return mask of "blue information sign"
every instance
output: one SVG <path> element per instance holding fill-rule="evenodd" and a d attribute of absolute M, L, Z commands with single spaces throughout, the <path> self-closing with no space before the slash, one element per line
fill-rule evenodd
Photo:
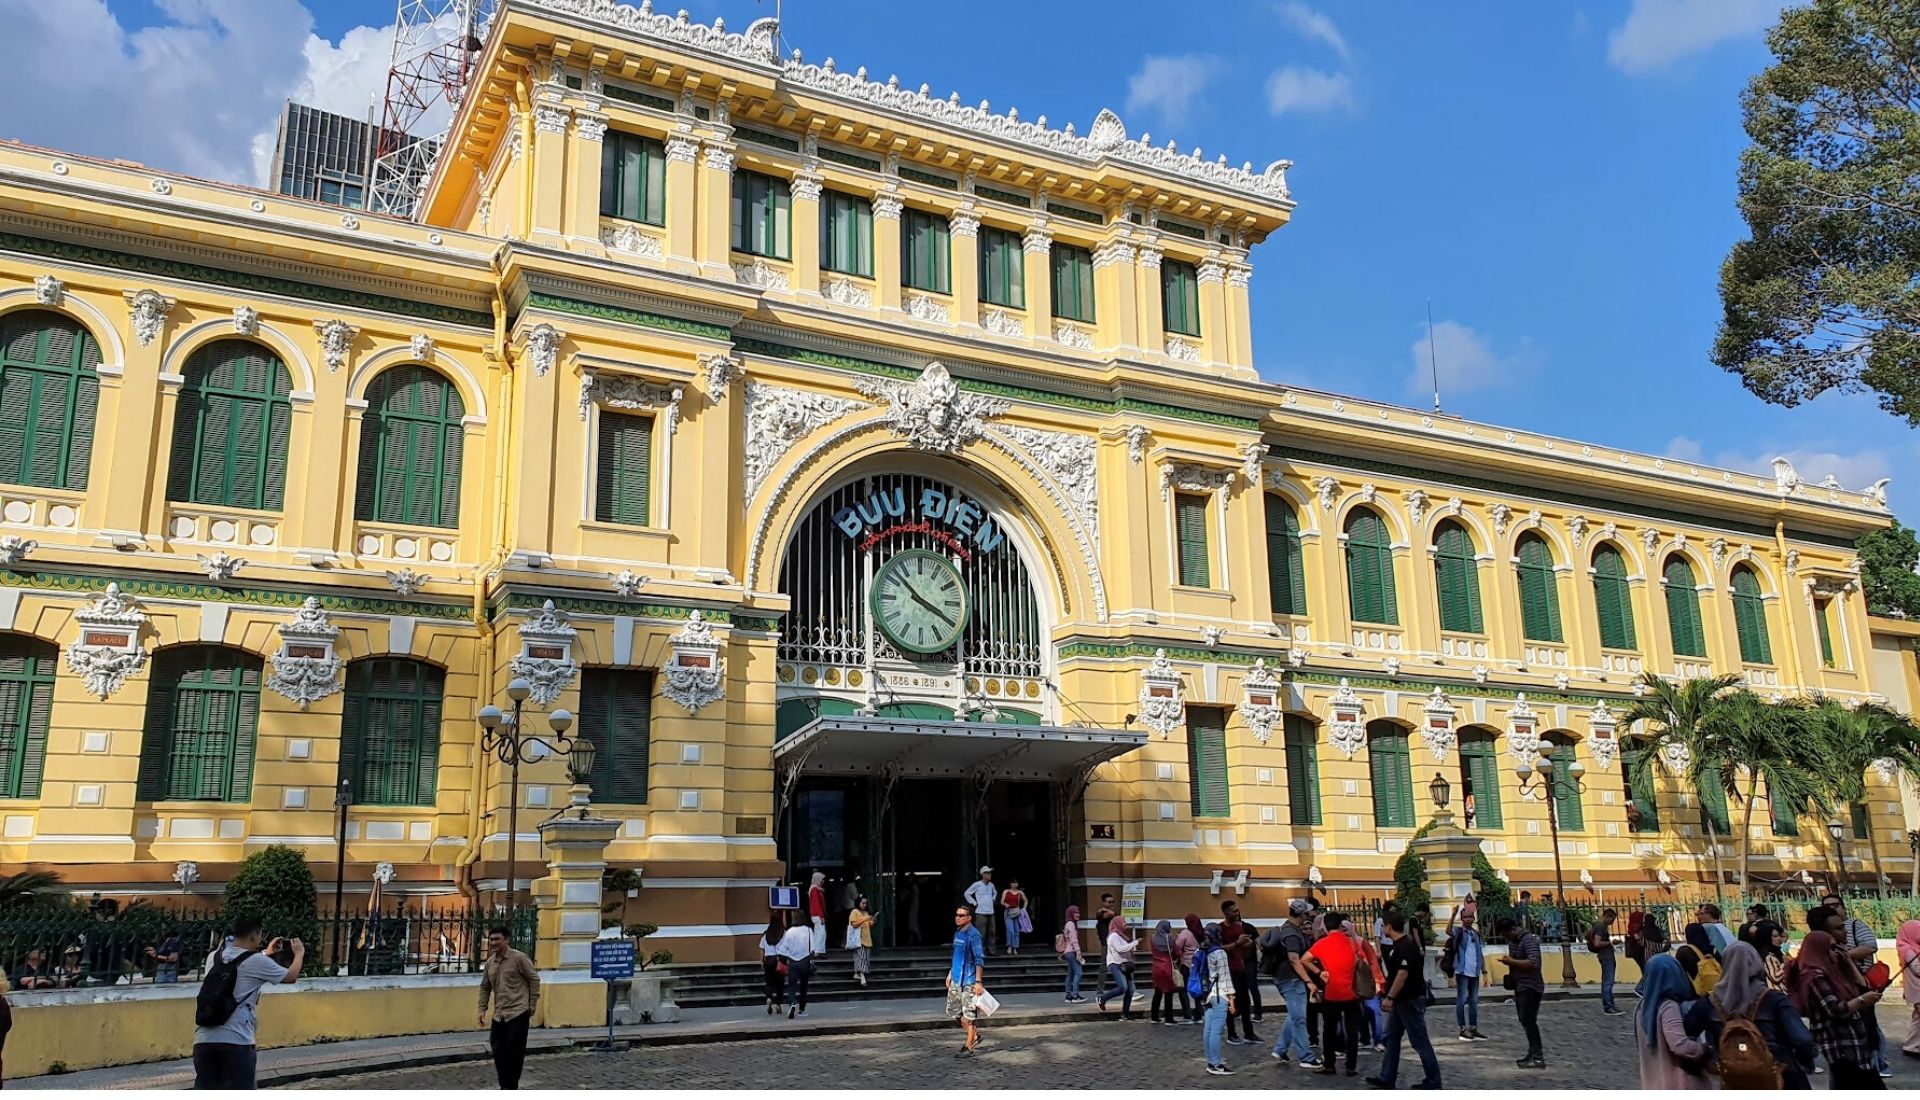
<path fill-rule="evenodd" d="M 595 940 L 591 946 L 591 978 L 608 981 L 633 978 L 635 972 L 636 946 L 632 940 Z"/>
<path fill-rule="evenodd" d="M 771 886 L 769 897 L 769 907 L 774 910 L 798 910 L 800 903 L 800 895 L 798 886 Z"/>

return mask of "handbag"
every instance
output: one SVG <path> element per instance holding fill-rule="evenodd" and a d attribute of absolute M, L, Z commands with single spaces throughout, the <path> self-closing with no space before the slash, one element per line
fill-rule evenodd
<path fill-rule="evenodd" d="M 1033 930 L 1026 908 L 1022 908 L 1017 911 L 1015 919 L 1015 925 L 1022 934 L 1030 934 Z"/>
<path fill-rule="evenodd" d="M 1863 976 L 1868 989 L 1875 992 L 1884 992 L 1892 983 L 1892 970 L 1885 962 L 1875 962 L 1867 970 Z"/>
<path fill-rule="evenodd" d="M 1000 1003 L 991 992 L 984 989 L 974 998 L 974 1005 L 977 1015 L 983 1018 L 992 1016 L 1000 1007 Z"/>
<path fill-rule="evenodd" d="M 1072 946 L 1070 939 L 1065 931 L 1056 934 L 1054 941 L 1054 948 L 1057 954 L 1065 955 L 1071 952 Z"/>
<path fill-rule="evenodd" d="M 776 964 L 776 974 L 784 979 L 789 975 L 789 968 L 788 961 L 784 958 L 779 958 Z"/>
<path fill-rule="evenodd" d="M 858 949 L 864 946 L 860 928 L 850 923 L 847 929 L 845 947 L 849 949 Z"/>

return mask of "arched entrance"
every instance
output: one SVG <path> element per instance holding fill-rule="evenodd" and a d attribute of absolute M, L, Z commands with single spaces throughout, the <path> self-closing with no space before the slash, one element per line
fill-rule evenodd
<path fill-rule="evenodd" d="M 1050 628 L 1059 605 L 1031 518 L 1013 495 L 958 460 L 894 453 L 864 461 L 823 488 L 792 531 L 780 567 L 780 589 L 791 600 L 778 649 L 775 763 L 780 807 L 777 838 L 792 881 L 805 883 L 816 870 L 828 879 L 830 939 L 855 891 L 867 895 L 879 917 L 878 942 L 891 946 L 944 942 L 951 929 L 950 907 L 984 864 L 995 866 L 996 888 L 1016 878 L 1037 904 L 1054 910 L 1066 893 L 1066 828 L 1093 765 L 1134 748 L 1145 735 L 1055 726 Z"/>

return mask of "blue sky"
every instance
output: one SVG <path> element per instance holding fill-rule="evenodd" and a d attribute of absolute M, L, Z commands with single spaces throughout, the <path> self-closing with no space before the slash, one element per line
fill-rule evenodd
<path fill-rule="evenodd" d="M 985 0 L 902 18 L 903 5 L 872 0 L 786 0 L 785 45 L 913 84 L 1085 128 L 1102 105 L 1116 108 L 1130 130 L 1240 162 L 1292 158 L 1296 220 L 1255 252 L 1256 356 L 1266 378 L 1424 406 L 1427 299 L 1437 323 L 1445 408 L 1465 416 L 1764 472 L 1774 454 L 1788 454 L 1809 481 L 1835 472 L 1849 489 L 1893 474 L 1892 505 L 1909 520 L 1920 508 L 1920 433 L 1878 410 L 1870 396 L 1831 396 L 1793 411 L 1762 404 L 1707 359 L 1718 315 L 1717 266 L 1744 228 L 1734 206 L 1741 88 L 1769 59 L 1761 33 L 1776 9 L 1765 0 L 1597 0 L 1593 3 L 1225 0 L 1191 8 L 1203 17 L 1181 21 L 1160 3 L 1067 4 Z M 362 108 L 383 77 L 393 3 L 384 0 L 63 0 L 57 25 L 39 0 L 0 1 L 0 93 L 33 94 L 51 42 L 109 38 L 129 64 L 81 77 L 99 101 L 0 121 L 0 135 L 254 183 L 280 100 L 291 95 L 338 109 Z M 772 0 L 663 0 L 737 29 L 773 8 Z M 154 111 L 111 110 L 113 95 L 142 97 Z M 114 81 L 201 67 L 117 89 Z"/>

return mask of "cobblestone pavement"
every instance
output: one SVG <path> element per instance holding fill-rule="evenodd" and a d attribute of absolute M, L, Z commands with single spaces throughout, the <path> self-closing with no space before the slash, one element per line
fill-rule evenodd
<path fill-rule="evenodd" d="M 1111 1022 L 984 1029 L 983 1049 L 969 1058 L 956 1057 L 959 1029 L 876 1035 L 763 1040 L 641 1049 L 614 1054 L 572 1053 L 530 1057 L 522 1088 L 997 1088 L 1154 1087 L 1231 1088 L 1365 1088 L 1362 1078 L 1377 1069 L 1381 1056 L 1363 1051 L 1359 1077 L 1321 1077 L 1276 1064 L 1268 1053 L 1278 1022 L 1271 1015 L 1263 1025 L 1261 1045 L 1225 1047 L 1234 1077 L 1206 1076 L 1200 1027 Z M 1491 1040 L 1464 1044 L 1455 1035 L 1451 1005 L 1437 1005 L 1428 1013 L 1447 1088 L 1636 1088 L 1638 1079 L 1630 1016 L 1603 1017 L 1592 1000 L 1545 1003 L 1541 1016 L 1549 1068 L 1543 1071 L 1521 1071 L 1513 1065 L 1525 1042 L 1510 1007 L 1483 1006 L 1481 1027 Z M 470 1063 L 332 1078 L 300 1085 L 305 1088 L 408 1089 L 491 1089 L 496 1086 L 489 1063 Z M 1896 1053 L 1896 1088 L 1920 1088 L 1920 1063 Z M 1404 1088 L 1419 1078 L 1418 1060 L 1404 1050 L 1399 1081 Z M 742 1027 L 778 1029 L 761 1019 L 744 1019 Z M 1903 1038 L 1906 1021 L 1889 1018 Z"/>

